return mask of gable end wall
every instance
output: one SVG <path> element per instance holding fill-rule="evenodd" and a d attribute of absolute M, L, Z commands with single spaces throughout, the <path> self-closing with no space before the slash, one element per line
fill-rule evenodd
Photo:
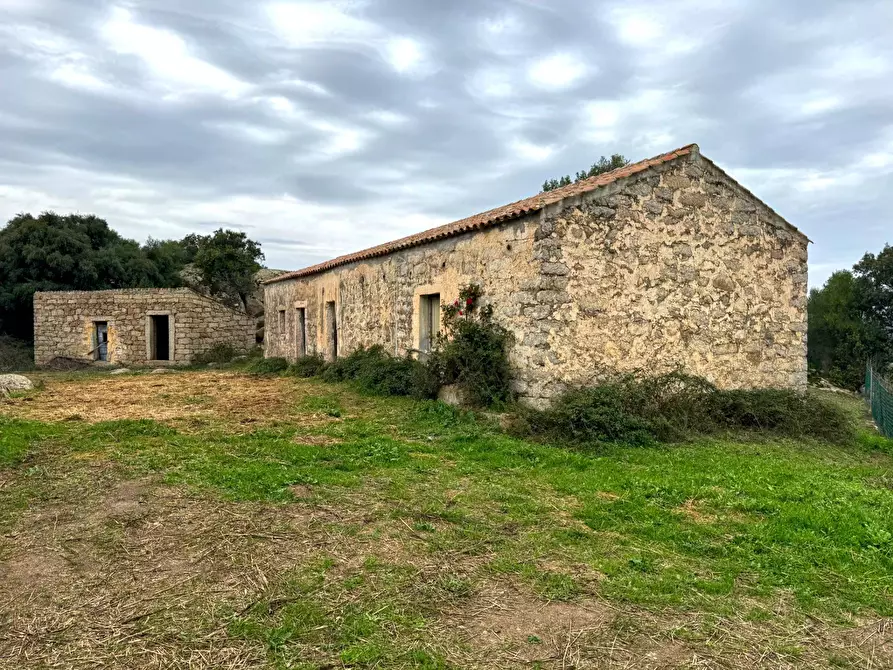
<path fill-rule="evenodd" d="M 605 371 L 668 371 L 677 368 L 706 377 L 723 388 L 781 387 L 803 389 L 806 385 L 807 239 L 707 160 L 695 156 L 656 167 L 638 179 L 620 183 L 548 211 L 536 236 L 534 254 L 540 268 L 540 290 L 526 294 L 524 310 L 530 318 L 529 334 L 518 351 L 520 367 L 538 372 L 519 382 L 519 392 L 535 401 L 545 401 L 569 386 L 590 383 Z"/>

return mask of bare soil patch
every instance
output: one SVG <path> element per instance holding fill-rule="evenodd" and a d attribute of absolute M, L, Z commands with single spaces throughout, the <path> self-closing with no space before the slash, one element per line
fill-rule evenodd
<path fill-rule="evenodd" d="M 465 644 L 478 653 L 496 659 L 510 667 L 512 663 L 533 664 L 538 662 L 549 667 L 580 667 L 590 633 L 607 627 L 616 615 L 614 611 L 596 602 L 576 603 L 544 602 L 510 585 L 492 585 L 485 589 L 459 611 L 451 613 L 450 623 L 462 631 Z"/>

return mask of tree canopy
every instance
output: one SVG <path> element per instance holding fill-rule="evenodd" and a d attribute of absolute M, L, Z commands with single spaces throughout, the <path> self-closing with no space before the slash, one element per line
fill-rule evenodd
<path fill-rule="evenodd" d="M 188 236 L 184 242 L 195 243 L 194 266 L 199 275 L 202 284 L 208 288 L 211 294 L 248 311 L 248 298 L 256 288 L 255 275 L 261 268 L 260 262 L 264 257 L 259 244 L 247 238 L 245 233 L 229 230 L 218 229 L 212 236 Z"/>
<path fill-rule="evenodd" d="M 834 273 L 823 286 L 810 292 L 808 304 L 808 363 L 811 371 L 841 386 L 854 389 L 859 387 L 864 379 L 866 363 L 871 360 L 878 364 L 888 362 L 893 354 L 893 248 L 888 245 L 877 255 L 869 253 L 850 271 L 842 270 Z"/>
<path fill-rule="evenodd" d="M 577 172 L 572 182 L 570 175 L 566 175 L 557 179 L 550 179 L 545 181 L 542 187 L 543 192 L 549 191 L 605 173 L 624 166 L 629 165 L 630 161 L 620 154 L 614 154 L 609 158 L 603 156 L 588 168 Z"/>
<path fill-rule="evenodd" d="M 171 287 L 184 286 L 183 269 L 193 262 L 207 293 L 234 304 L 245 305 L 245 296 L 253 290 L 254 273 L 259 269 L 258 260 L 263 258 L 259 245 L 238 232 L 219 230 L 208 236 L 191 234 L 182 240 L 148 240 L 145 246 L 121 236 L 99 217 L 79 214 L 60 215 L 54 212 L 45 212 L 37 216 L 22 213 L 14 217 L 0 231 L 0 332 L 26 339 L 33 336 L 33 295 L 36 291 Z"/>

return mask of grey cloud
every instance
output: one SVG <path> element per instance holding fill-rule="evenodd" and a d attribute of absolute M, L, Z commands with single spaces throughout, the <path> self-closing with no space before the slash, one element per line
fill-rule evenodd
<path fill-rule="evenodd" d="M 418 229 L 413 214 L 435 223 L 464 216 L 532 194 L 546 177 L 572 172 L 613 151 L 638 159 L 694 140 L 721 165 L 771 187 L 756 190 L 817 242 L 810 252 L 821 279 L 835 263 L 846 266 L 885 242 L 890 227 L 881 194 L 893 186 L 893 54 L 884 31 L 892 10 L 884 2 L 719 3 L 708 17 L 679 3 L 633 0 L 616 6 L 654 17 L 689 18 L 638 48 L 625 43 L 608 19 L 610 5 L 568 0 L 547 3 L 497 0 L 375 0 L 351 7 L 381 35 L 416 39 L 428 62 L 421 72 L 396 72 L 382 56 L 379 44 L 340 40 L 297 47 L 278 37 L 260 3 L 243 0 L 130 0 L 48 0 L 0 17 L 0 22 L 63 38 L 87 57 L 78 63 L 114 88 L 106 93 L 77 89 L 49 79 L 48 72 L 65 57 L 4 39 L 0 46 L 0 86 L 7 94 L 0 116 L 0 184 L 7 196 L 1 216 L 8 218 L 38 194 L 85 209 L 103 208 L 112 223 L 145 236 L 239 224 L 265 244 L 270 266 L 291 268 Z M 136 55 L 111 52 L 97 31 L 116 6 L 127 7 L 136 22 L 181 36 L 193 56 L 225 71 L 248 87 L 235 96 L 189 91 L 174 100 L 162 100 L 153 73 Z M 802 112 L 820 88 L 828 52 L 857 46 L 870 61 L 868 74 L 842 78 L 843 105 Z M 529 65 L 559 52 L 578 58 L 586 71 L 568 87 L 541 88 L 526 78 Z M 597 145 L 578 136 L 586 104 L 596 100 L 617 102 L 619 112 L 608 143 Z M 159 203 L 121 196 L 91 195 L 93 186 L 116 178 L 165 195 Z M 814 196 L 759 177 L 775 170 L 797 180 L 818 171 L 829 183 Z M 504 73 L 511 90 L 489 98 L 478 77 L 487 70 Z M 690 52 L 662 53 L 673 40 L 705 41 Z M 869 173 L 860 160 L 875 151 L 891 157 Z M 664 91 L 661 102 L 636 106 L 634 102 L 646 90 Z M 539 159 L 524 154 L 518 142 L 555 151 Z M 858 190 L 832 176 L 859 169 Z M 508 20 L 508 32 L 486 34 L 483 24 Z M 654 146 L 653 136 L 670 137 L 671 145 Z M 280 97 L 293 104 L 293 114 L 285 113 Z M 160 218 L 167 222 L 161 232 L 151 228 Z M 245 219 L 252 206 L 263 214 Z"/>

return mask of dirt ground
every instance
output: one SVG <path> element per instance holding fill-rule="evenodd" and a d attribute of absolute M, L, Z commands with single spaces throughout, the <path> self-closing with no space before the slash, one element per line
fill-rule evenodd
<path fill-rule="evenodd" d="M 295 570 L 325 556 L 331 565 L 324 577 L 334 588 L 371 559 L 412 566 L 417 584 L 428 584 L 444 574 L 483 574 L 466 600 L 445 602 L 424 634 L 454 668 L 639 668 L 826 667 L 832 650 L 842 650 L 840 667 L 893 668 L 893 628 L 888 621 L 866 621 L 862 627 L 841 630 L 810 619 L 797 630 L 716 618 L 710 638 L 691 641 L 686 631 L 703 623 L 694 612 L 653 613 L 595 598 L 566 602 L 545 602 L 520 582 L 480 570 L 488 556 L 457 556 L 448 566 L 436 560 L 415 540 L 415 533 L 380 509 L 388 503 L 347 495 L 336 506 L 313 499 L 313 486 L 295 485 L 295 501 L 288 504 L 234 502 L 169 485 L 156 476 L 131 479 L 114 464 L 81 452 L 75 456 L 57 455 L 46 466 L 64 475 L 67 458 L 77 459 L 77 476 L 62 477 L 48 495 L 33 501 L 0 543 L 0 668 L 271 668 L 267 647 L 260 641 L 231 636 L 228 622 L 250 609 Z M 293 409 L 304 389 L 287 380 L 211 372 L 109 377 L 47 382 L 41 393 L 6 401 L 0 413 L 51 422 L 79 417 L 85 421 L 150 418 L 199 431 L 204 422 L 224 423 L 236 431 L 264 422 L 325 420 Z M 305 667 L 349 667 L 308 646 Z M 0 496 L 11 484 L 12 474 L 0 477 Z M 698 516 L 697 508 L 687 503 L 686 512 Z M 361 529 L 345 535 L 344 527 Z M 337 439 L 324 444 L 337 449 Z"/>

